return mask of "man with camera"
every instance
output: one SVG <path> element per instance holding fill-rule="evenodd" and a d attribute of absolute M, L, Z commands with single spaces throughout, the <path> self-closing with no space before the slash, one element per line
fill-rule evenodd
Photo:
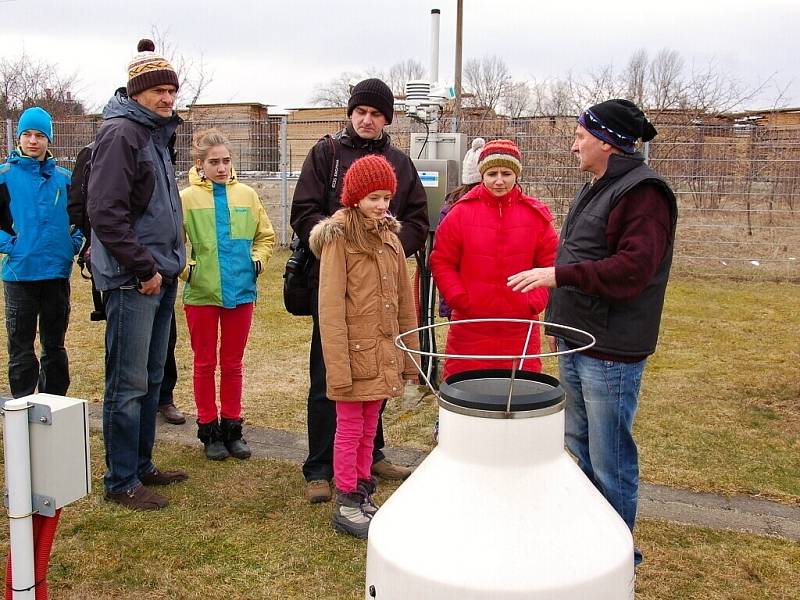
<path fill-rule="evenodd" d="M 306 157 L 294 194 L 291 211 L 291 226 L 303 244 L 307 244 L 310 231 L 318 222 L 334 213 L 340 206 L 339 199 L 345 172 L 356 159 L 369 154 L 380 154 L 390 162 L 397 175 L 397 190 L 390 203 L 390 212 L 403 224 L 399 234 L 406 256 L 412 255 L 424 245 L 428 232 L 427 204 L 426 195 L 411 159 L 392 145 L 384 128 L 392 122 L 394 97 L 388 86 L 379 79 L 371 78 L 359 82 L 353 89 L 347 107 L 348 124 L 341 132 L 320 139 Z M 332 478 L 333 445 L 336 426 L 335 404 L 326 397 L 326 373 L 321 344 L 318 317 L 318 265 L 313 265 L 312 276 L 311 310 L 313 325 L 309 367 L 310 385 L 308 396 L 308 432 L 309 454 L 303 466 L 303 473 L 307 482 L 306 498 L 310 503 L 328 502 L 331 498 L 330 482 Z M 384 445 L 382 424 L 379 420 L 373 455 L 373 475 L 388 479 L 405 479 L 412 470 L 390 463 L 381 450 Z"/>
<path fill-rule="evenodd" d="M 107 318 L 103 428 L 107 470 L 104 479 L 106 499 L 135 510 L 156 510 L 167 506 L 167 499 L 149 488 L 187 480 L 185 471 L 159 471 L 152 462 L 152 451 L 155 439 L 156 415 L 177 288 L 176 278 L 185 266 L 182 209 L 174 173 L 172 145 L 180 119 L 173 109 L 179 82 L 175 71 L 166 59 L 155 53 L 151 40 L 140 40 L 137 53 L 129 65 L 127 87 L 118 89 L 103 111 L 104 121 L 96 136 L 87 207 L 92 230 L 92 273 L 98 289 L 102 292 Z"/>

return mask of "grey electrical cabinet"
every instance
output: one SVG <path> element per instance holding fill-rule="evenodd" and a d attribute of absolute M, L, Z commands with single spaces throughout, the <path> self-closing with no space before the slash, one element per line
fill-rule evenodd
<path fill-rule="evenodd" d="M 414 163 L 427 196 L 428 214 L 431 231 L 435 231 L 438 225 L 440 213 L 446 195 L 459 185 L 459 163 L 454 160 L 428 159 L 413 159 Z"/>

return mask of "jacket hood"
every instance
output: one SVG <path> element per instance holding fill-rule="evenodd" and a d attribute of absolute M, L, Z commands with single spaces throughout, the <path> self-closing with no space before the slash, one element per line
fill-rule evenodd
<path fill-rule="evenodd" d="M 554 219 L 550 210 L 545 204 L 525 194 L 519 185 L 515 185 L 513 189 L 506 194 L 500 197 L 494 196 L 488 188 L 482 184 L 478 184 L 457 201 L 459 205 L 463 202 L 478 201 L 484 201 L 492 204 L 509 203 L 515 201 L 523 202 L 538 212 L 548 223 L 553 222 Z"/>
<path fill-rule="evenodd" d="M 344 228 L 345 222 L 345 211 L 354 209 L 345 208 L 338 211 L 333 215 L 317 223 L 312 229 L 309 238 L 309 247 L 314 255 L 318 258 L 320 257 L 324 246 L 336 238 L 345 236 L 345 232 Z M 389 215 L 381 219 L 365 219 L 365 228 L 379 232 L 383 230 L 387 230 L 397 235 L 401 229 L 402 225 L 397 219 Z"/>
<path fill-rule="evenodd" d="M 206 178 L 202 178 L 199 174 L 196 166 L 192 166 L 188 173 L 188 180 L 191 185 L 200 187 L 210 191 L 213 190 L 212 180 Z M 235 169 L 231 168 L 231 176 L 225 185 L 232 185 L 238 182 L 238 181 Z"/>
<path fill-rule="evenodd" d="M 7 159 L 7 163 L 14 164 L 23 169 L 32 172 L 50 173 L 56 168 L 56 162 L 54 157 L 48 148 L 46 152 L 46 156 L 44 161 L 40 161 L 24 154 L 20 147 L 18 147 L 10 153 Z"/>
<path fill-rule="evenodd" d="M 366 148 L 370 152 L 380 149 L 390 144 L 391 139 L 389 135 L 384 129 L 380 138 L 374 139 L 365 139 L 358 136 L 353 127 L 352 124 L 348 124 L 344 129 L 334 136 L 337 139 L 344 145 L 358 149 Z"/>
<path fill-rule="evenodd" d="M 184 121 L 174 112 L 170 117 L 162 117 L 154 113 L 137 102 L 129 98 L 125 87 L 120 87 L 110 99 L 103 110 L 103 119 L 122 118 L 127 118 L 151 129 L 162 127 L 173 124 L 176 127 Z"/>

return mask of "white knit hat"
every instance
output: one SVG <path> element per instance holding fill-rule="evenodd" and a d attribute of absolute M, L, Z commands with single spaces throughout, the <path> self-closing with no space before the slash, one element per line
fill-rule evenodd
<path fill-rule="evenodd" d="M 481 150 L 485 144 L 485 139 L 478 137 L 473 140 L 470 148 L 466 153 L 462 165 L 462 176 L 461 178 L 462 184 L 467 185 L 481 182 L 481 176 L 478 169 L 478 161 Z"/>

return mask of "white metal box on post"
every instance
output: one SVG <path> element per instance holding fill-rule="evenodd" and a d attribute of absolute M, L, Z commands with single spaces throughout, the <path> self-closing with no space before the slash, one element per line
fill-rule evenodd
<path fill-rule="evenodd" d="M 91 490 L 91 473 L 89 439 L 88 403 L 84 400 L 48 394 L 35 394 L 25 398 L 31 406 L 28 410 L 31 469 L 31 489 L 33 497 L 33 510 L 44 516 L 53 516 L 56 510 L 89 494 Z"/>
<path fill-rule="evenodd" d="M 467 150 L 466 139 L 466 135 L 459 133 L 447 133 L 437 132 L 435 135 L 435 159 L 453 160 L 457 162 L 459 169 Z M 409 154 L 412 159 L 423 158 L 433 158 L 426 152 L 428 144 L 431 144 L 430 136 L 423 133 L 412 133 L 410 143 L 410 150 Z"/>

